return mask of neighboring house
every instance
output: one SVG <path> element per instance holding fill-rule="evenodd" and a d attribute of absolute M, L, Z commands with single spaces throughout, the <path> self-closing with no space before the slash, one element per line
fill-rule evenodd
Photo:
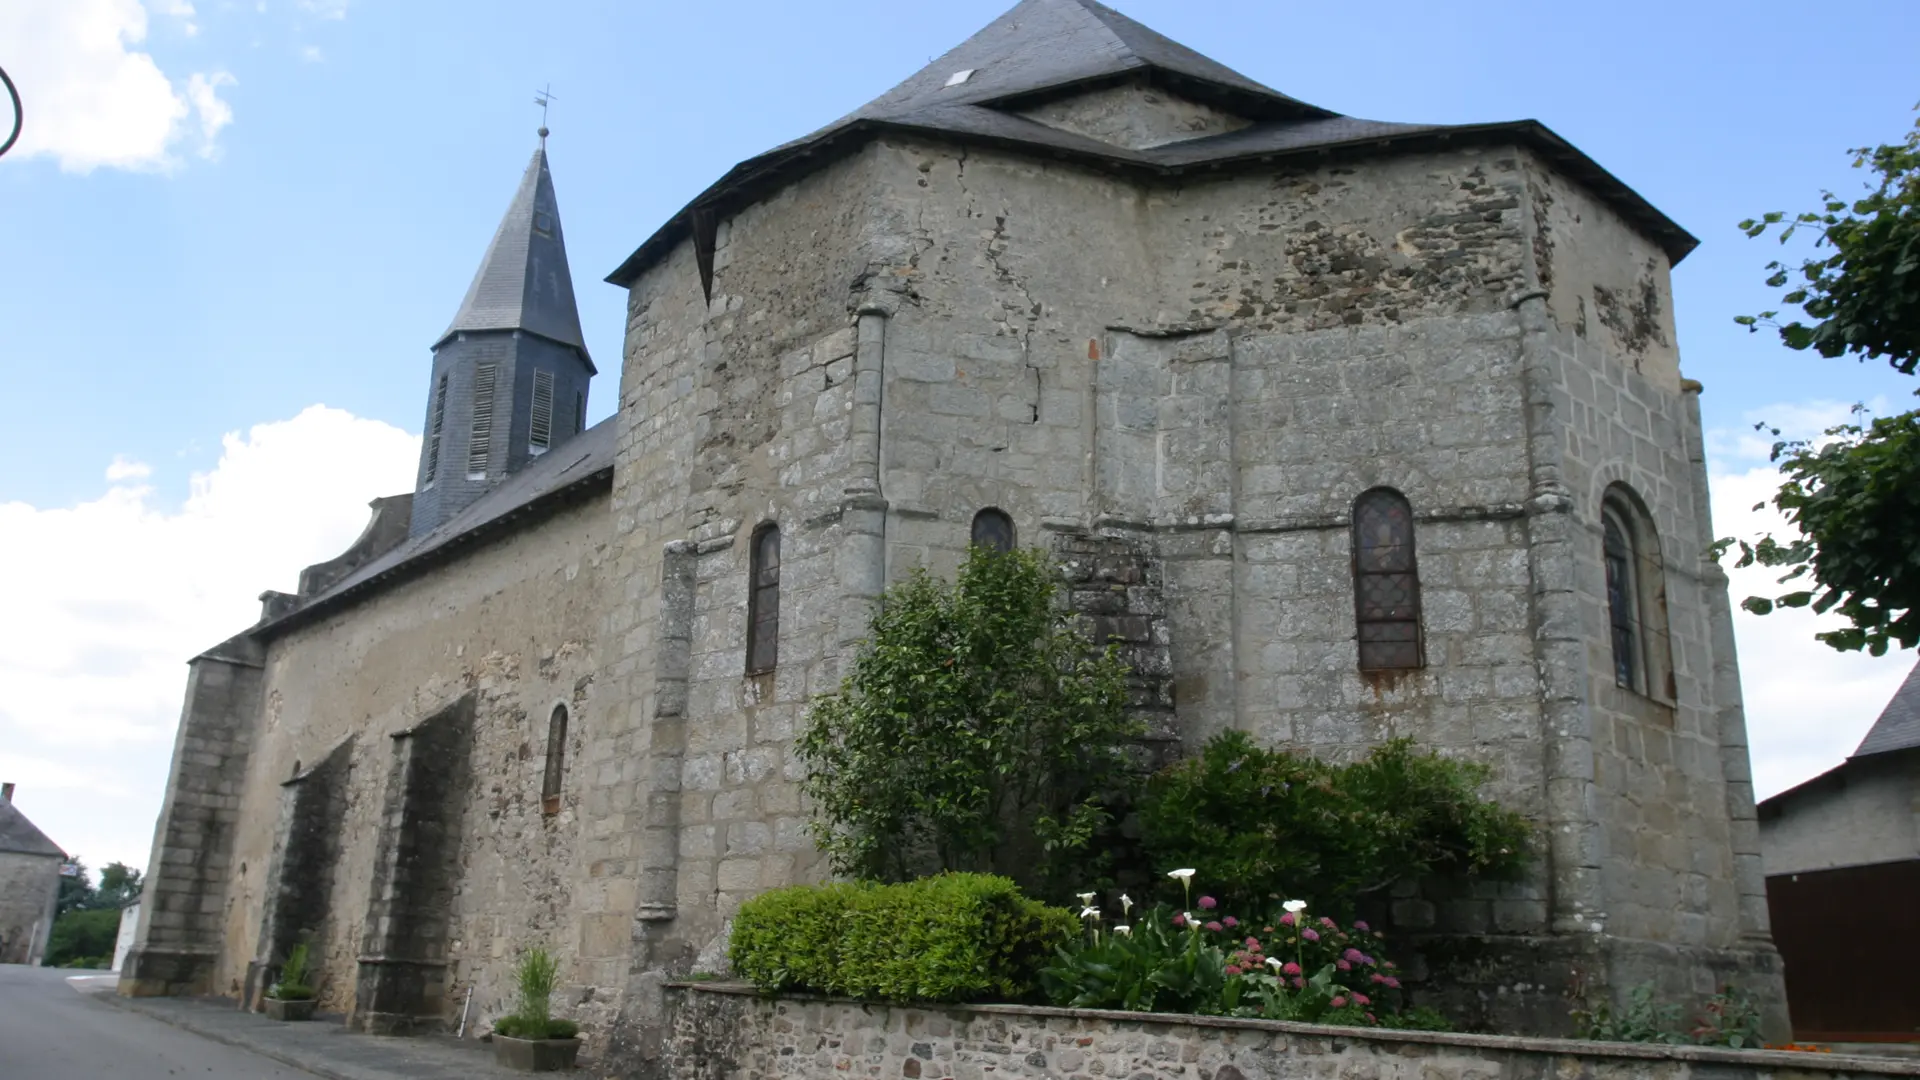
<path fill-rule="evenodd" d="M 296 942 L 310 941 L 321 1004 L 371 1032 L 446 1028 L 471 990 L 479 1023 L 511 995 L 513 956 L 531 943 L 554 949 L 595 1052 L 655 1068 L 663 982 L 721 962 L 731 914 L 760 890 L 821 877 L 793 749 L 810 697 L 836 688 L 883 587 L 920 567 L 950 574 L 972 545 L 1045 547 L 1077 578 L 1067 601 L 1123 646 L 1155 737 L 1194 746 L 1220 730 L 1342 760 L 1399 733 L 1492 768 L 1488 792 L 1537 821 L 1543 846 L 1524 881 L 1394 904 L 1395 931 L 1472 963 L 1436 964 L 1422 992 L 1465 1022 L 1511 1031 L 1565 1031 L 1571 997 L 1735 982 L 1785 1022 L 1778 956 L 1770 943 L 1726 578 L 1713 561 L 1698 383 L 1682 377 L 1669 271 L 1696 240 L 1539 122 L 1415 126 L 1348 118 L 1263 86 L 1091 0 L 1028 0 L 855 114 L 732 170 L 654 232 L 609 279 L 628 292 L 614 416 L 583 428 L 592 376 L 543 141 L 425 372 L 416 488 L 376 500 L 369 529 L 341 556 L 303 571 L 297 594 L 266 593 L 260 622 L 194 659 L 123 993 L 256 995 Z M 1293 41 L 1254 54 L 1283 69 Z M 386 247 L 388 261 L 439 259 Z"/>
<path fill-rule="evenodd" d="M 0 784 L 0 963 L 37 965 L 41 961 L 52 926 L 59 887 L 60 869 L 67 856 L 13 804 L 14 783 Z"/>
<path fill-rule="evenodd" d="M 1920 665 L 1916 665 L 1851 757 L 1836 768 L 1759 803 L 1760 831 L 1774 937 L 1786 965 L 1787 994 L 1796 1038 L 1861 1041 L 1920 1041 L 1920 991 L 1914 990 L 1914 972 L 1920 969 Z"/>

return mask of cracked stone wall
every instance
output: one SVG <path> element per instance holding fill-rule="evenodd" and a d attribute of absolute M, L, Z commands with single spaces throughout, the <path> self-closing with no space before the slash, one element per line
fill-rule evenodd
<path fill-rule="evenodd" d="M 374 903 L 375 866 L 398 742 L 394 737 L 471 695 L 468 779 L 446 795 L 445 835 L 458 837 L 445 882 L 445 936 L 429 974 L 446 1020 L 454 1020 L 470 987 L 476 1023 L 510 1008 L 511 968 L 517 950 L 533 943 L 551 947 L 562 957 L 563 1004 L 589 1021 L 618 995 L 619 981 L 596 982 L 595 955 L 625 955 L 626 943 L 594 939 L 594 913 L 629 906 L 632 888 L 593 870 L 576 857 L 581 838 L 612 817 L 610 805 L 589 794 L 592 777 L 615 759 L 595 690 L 608 507 L 605 495 L 588 499 L 364 601 L 294 630 L 271 642 L 233 852 L 223 917 L 226 932 L 214 992 L 240 993 L 267 915 L 282 783 L 344 750 L 348 760 L 329 799 L 343 809 L 327 867 L 304 866 L 307 882 L 325 882 L 325 897 L 304 899 L 302 918 L 323 928 L 313 950 L 323 1009 L 350 1011 L 361 957 L 370 954 L 366 918 Z M 548 717 L 557 702 L 570 706 L 566 774 L 558 813 L 543 814 L 541 795 Z M 421 766 L 431 770 L 460 756 L 448 752 Z"/>

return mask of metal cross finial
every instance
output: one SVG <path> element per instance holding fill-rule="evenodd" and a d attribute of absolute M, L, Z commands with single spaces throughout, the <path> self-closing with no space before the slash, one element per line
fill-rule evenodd
<path fill-rule="evenodd" d="M 545 139 L 549 133 L 547 125 L 547 115 L 549 104 L 555 98 L 550 92 L 550 82 L 536 93 L 534 103 L 542 108 L 542 119 L 538 134 L 541 140 L 542 149 L 544 149 Z"/>

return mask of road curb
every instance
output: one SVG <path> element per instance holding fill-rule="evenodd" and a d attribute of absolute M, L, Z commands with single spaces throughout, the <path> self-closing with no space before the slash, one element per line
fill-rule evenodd
<path fill-rule="evenodd" d="M 310 1060 L 299 1060 L 293 1055 L 217 1029 L 193 1023 L 191 1018 L 167 1011 L 141 1007 L 137 998 L 129 998 L 112 991 L 92 993 L 95 998 L 107 1000 L 113 1007 L 144 1016 L 221 1044 L 254 1053 L 300 1071 L 329 1080 L 368 1080 L 364 1072 L 357 1075 L 337 1071 Z"/>

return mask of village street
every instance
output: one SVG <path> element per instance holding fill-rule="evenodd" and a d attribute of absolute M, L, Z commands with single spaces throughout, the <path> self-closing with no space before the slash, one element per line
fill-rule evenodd
<path fill-rule="evenodd" d="M 225 1045 L 118 1007 L 68 983 L 69 970 L 0 964 L 0 1080 L 95 1080 L 112 1077 L 140 1080 L 169 1077 L 196 1077 L 205 1080 L 309 1080 L 313 1075 L 247 1051 Z"/>

